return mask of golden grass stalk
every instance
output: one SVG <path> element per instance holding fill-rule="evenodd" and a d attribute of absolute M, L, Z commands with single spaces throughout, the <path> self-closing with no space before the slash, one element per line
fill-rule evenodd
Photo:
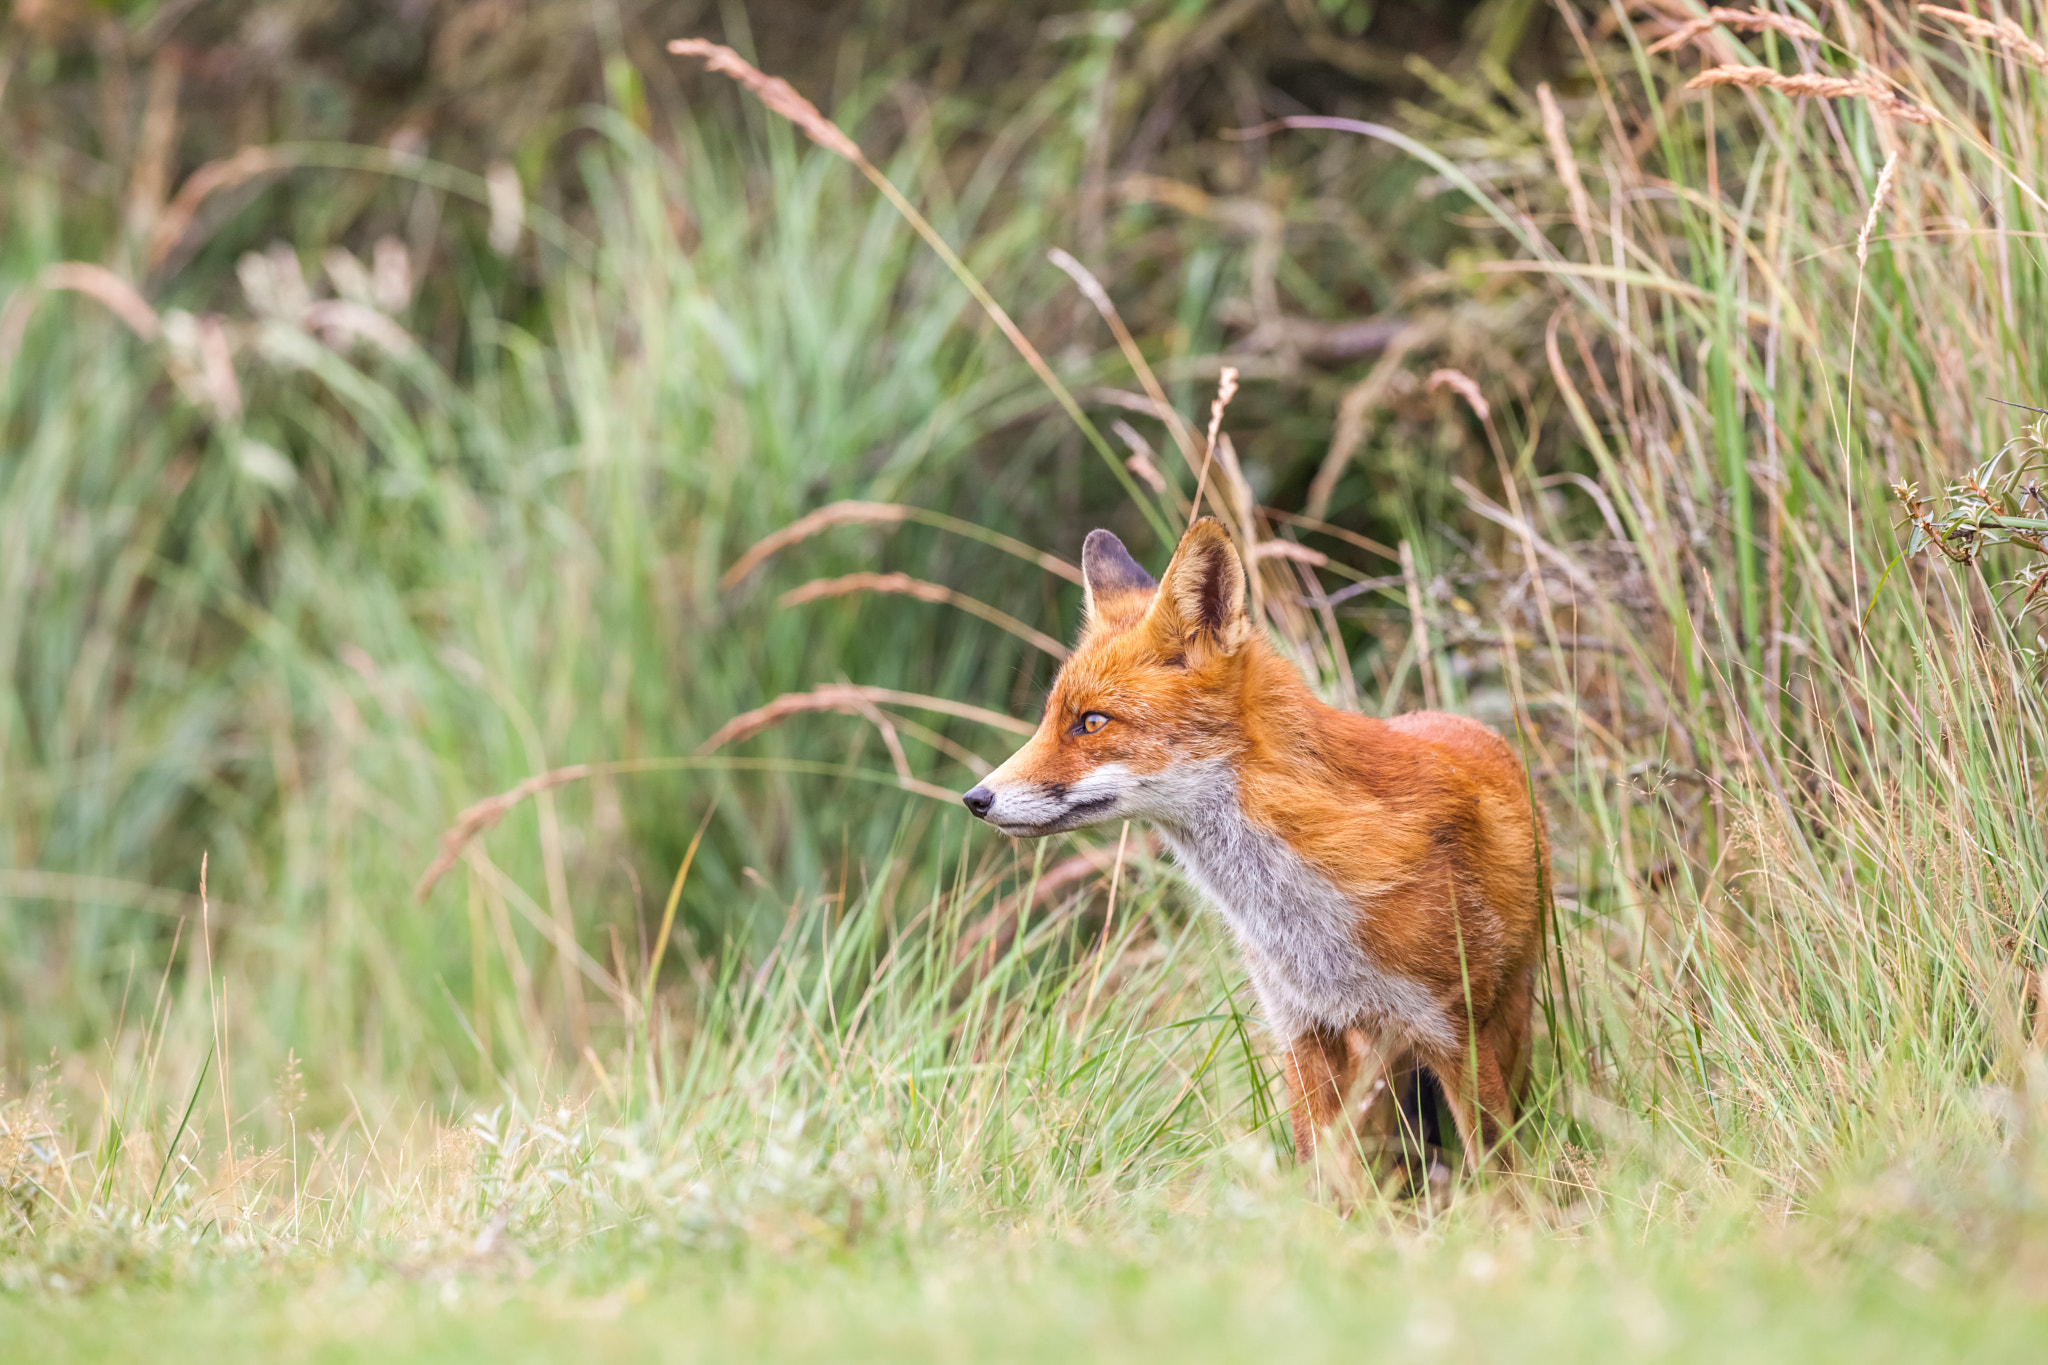
<path fill-rule="evenodd" d="M 1126 359 L 1169 431 L 1189 468 L 1194 468 L 1192 433 L 1185 421 L 1169 402 L 1164 390 L 1115 306 L 1106 289 L 1088 268 L 1062 248 L 1052 248 L 1047 258 L 1072 279 L 1106 322 Z"/>
<path fill-rule="evenodd" d="M 1894 185 L 1902 151 L 1895 147 L 1885 161 L 1873 194 L 1869 211 L 1858 235 L 1856 252 L 1859 267 L 1866 264 L 1870 239 L 1878 224 L 1888 196 Z"/>
<path fill-rule="evenodd" d="M 1571 149 L 1563 113 L 1548 82 L 1538 84 L 1536 91 L 1545 137 L 1560 179 L 1566 190 L 1572 216 L 1590 256 L 1597 253 L 1590 200 Z"/>
<path fill-rule="evenodd" d="M 729 76 L 758 97 L 768 109 L 796 125 L 817 144 L 851 162 L 865 167 L 866 160 L 858 145 L 783 79 L 764 74 L 730 48 L 701 39 L 671 40 L 667 49 L 674 55 L 702 57 L 709 71 Z"/>
<path fill-rule="evenodd" d="M 1721 65 L 1703 71 L 1687 82 L 1687 90 L 1731 86 L 1748 89 L 1769 89 L 1788 96 L 1827 98 L 1862 98 L 1880 113 L 1897 121 L 1931 125 L 1937 117 L 1933 110 L 1912 101 L 1882 80 L 1868 74 L 1847 79 L 1806 73 L 1786 74 L 1761 66 Z"/>
<path fill-rule="evenodd" d="M 246 146 L 232 156 L 205 163 L 184 180 L 174 198 L 154 220 L 145 249 L 145 261 L 151 271 L 160 266 L 180 243 L 202 203 L 215 192 L 237 186 L 264 174 L 293 167 L 293 158 L 278 149 L 258 146 Z"/>
<path fill-rule="evenodd" d="M 568 765 L 530 777 L 509 790 L 466 807 L 441 837 L 439 854 L 415 886 L 415 899 L 423 903 L 440 877 L 462 857 L 470 842 L 496 825 L 511 810 L 527 798 L 566 784 L 596 777 L 703 769 L 799 771 L 826 777 L 844 776 L 843 769 L 831 764 L 766 760 L 722 759 L 699 754 L 688 758 L 650 757 Z M 855 712 L 876 700 L 948 713 L 1022 734 L 1032 733 L 1035 727 L 995 712 L 926 695 L 876 688 L 853 688 L 849 709 Z M 906 789 L 951 803 L 957 795 L 953 791 L 914 781 Z M 544 914 L 534 921 L 552 934 Z M 0 877 L 0 892 L 8 889 L 4 878 Z M 725 727 L 733 730 L 745 716 Z"/>
<path fill-rule="evenodd" d="M 642 995 L 643 1014 L 651 1017 L 655 983 L 671 937 L 680 896 L 709 825 L 716 812 L 718 802 L 714 795 L 688 846 L 666 900 L 654 947 L 647 960 Z"/>
<path fill-rule="evenodd" d="M 1321 568 L 1330 562 L 1326 554 L 1295 542 L 1282 540 L 1267 540 L 1251 546 L 1247 556 L 1252 562 L 1268 558 L 1281 559 Z"/>
<path fill-rule="evenodd" d="M 1033 725 L 986 709 L 922 694 L 849 684 L 831 684 L 800 693 L 783 694 L 763 706 L 732 718 L 697 749 L 696 756 L 705 757 L 726 745 L 751 736 L 790 717 L 802 714 L 830 713 L 859 715 L 875 726 L 887 746 L 899 785 L 910 791 L 950 802 L 957 795 L 955 791 L 919 780 L 911 772 L 896 731 L 899 724 L 980 772 L 986 770 L 982 763 L 940 736 L 880 712 L 877 702 L 937 711 L 1025 736 L 1034 732 Z"/>
<path fill-rule="evenodd" d="M 1169 486 L 1155 464 L 1151 447 L 1141 434 L 1127 422 L 1119 419 L 1112 423 L 1111 429 L 1132 453 L 1125 460 L 1127 467 L 1156 494 L 1162 495 L 1168 494 Z"/>
<path fill-rule="evenodd" d="M 161 329 L 159 317 L 132 284 L 104 266 L 82 262 L 63 262 L 50 265 L 40 274 L 39 285 L 47 291 L 63 290 L 80 293 L 92 298 L 113 313 L 143 341 L 152 342 L 158 339 Z"/>
<path fill-rule="evenodd" d="M 57 262 L 46 267 L 31 286 L 16 291 L 0 309 L 0 375 L 11 371 L 36 305 L 44 294 L 55 291 L 77 292 L 92 298 L 110 311 L 143 341 L 155 343 L 163 333 L 159 316 L 132 284 L 104 266 L 86 262 Z"/>
<path fill-rule="evenodd" d="M 1225 411 L 1237 392 L 1239 373 L 1235 367 L 1225 366 L 1220 370 L 1217 396 L 1212 402 L 1204 457 L 1188 516 L 1190 525 L 1198 515 L 1210 465 L 1216 453 L 1218 439 Z"/>
<path fill-rule="evenodd" d="M 848 684 L 829 684 L 801 693 L 783 694 L 765 705 L 732 718 L 696 750 L 698 756 L 708 755 L 728 744 L 747 738 L 793 715 L 824 712 L 858 714 L 863 706 L 888 705 L 909 707 L 946 714 L 1026 737 L 1034 733 L 1035 726 L 998 712 L 944 698 L 877 687 Z"/>
<path fill-rule="evenodd" d="M 1792 16 L 1763 11 L 1744 11 L 1714 6 L 1702 17 L 1688 21 L 1646 49 L 1651 53 L 1670 51 L 1693 42 L 1711 30 L 1722 27 L 1748 32 L 1775 31 L 1789 38 L 1815 42 L 1823 42 L 1823 35 L 1804 21 Z"/>
<path fill-rule="evenodd" d="M 200 910 L 198 896 L 139 882 L 103 876 L 70 874 L 24 869 L 0 870 L 0 897 L 112 906 L 172 918 L 184 918 Z M 223 904 L 224 913 L 241 914 L 239 910 L 215 899 L 214 904 Z"/>
<path fill-rule="evenodd" d="M 933 526 L 983 542 L 1075 583 L 1083 581 L 1080 569 L 1070 562 L 973 523 L 909 505 L 845 499 L 822 507 L 756 541 L 720 578 L 720 590 L 729 591 L 774 554 L 826 530 L 845 525 L 899 524 L 907 521 Z"/>
<path fill-rule="evenodd" d="M 507 812 L 532 795 L 591 776 L 593 770 L 590 764 L 576 764 L 529 777 L 510 790 L 474 803 L 459 813 L 456 822 L 442 836 L 438 855 L 415 886 L 415 902 L 423 903 L 437 881 L 458 859 L 471 841 L 497 824 Z"/>
<path fill-rule="evenodd" d="M 1426 384 L 1430 392 L 1446 386 L 1462 396 L 1483 424 L 1490 419 L 1490 406 L 1475 381 L 1468 375 L 1454 368 L 1438 368 L 1429 375 Z"/>
<path fill-rule="evenodd" d="M 784 593 L 777 604 L 787 608 L 826 598 L 870 591 L 908 596 L 926 602 L 954 606 L 993 624 L 1063 662 L 1070 652 L 1060 643 L 1023 622 L 964 593 L 901 573 L 860 572 L 830 579 L 814 580 Z"/>
<path fill-rule="evenodd" d="M 1304 510 L 1308 519 L 1326 528 L 1325 518 L 1341 477 L 1367 435 L 1369 420 L 1406 373 L 1406 361 L 1412 351 L 1436 340 L 1442 330 L 1442 322 L 1427 318 L 1409 324 L 1392 338 L 1365 377 L 1348 388 L 1340 401 L 1329 447 L 1311 483 Z M 1377 551 L 1393 559 L 1393 551 L 1384 547 Z"/>
<path fill-rule="evenodd" d="M 1992 21 L 1958 10 L 1920 3 L 1916 8 L 1920 14 L 1940 19 L 1975 37 L 1993 42 L 2038 67 L 2048 70 L 2048 49 L 2029 35 L 2008 15 Z"/>
<path fill-rule="evenodd" d="M 703 58 L 709 70 L 729 76 L 759 98 L 773 112 L 795 124 L 817 144 L 850 162 L 869 180 L 941 259 L 1015 348 L 1099 453 L 1163 540 L 1173 540 L 1169 529 L 1108 443 L 1030 341 L 939 232 L 879 169 L 866 158 L 859 145 L 784 81 L 761 72 L 728 47 L 700 39 L 678 39 L 667 44 L 671 54 Z"/>

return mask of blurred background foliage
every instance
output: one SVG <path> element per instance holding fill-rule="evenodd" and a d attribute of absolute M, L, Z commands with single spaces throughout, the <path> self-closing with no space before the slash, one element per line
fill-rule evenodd
<path fill-rule="evenodd" d="M 1558 899 L 1542 1081 L 1560 1170 L 1579 1160 L 1603 1104 L 1678 1132 L 1720 1178 L 1810 1190 L 1813 1156 L 1989 1129 L 1970 1088 L 2034 1056 L 2048 855 L 2033 793 L 2048 745 L 2038 639 L 2014 630 L 1990 560 L 1957 573 L 1901 559 L 1886 490 L 1988 460 L 2011 430 L 1991 400 L 2042 393 L 2044 358 L 2020 319 L 2048 284 L 2030 240 L 2048 148 L 2029 49 L 1898 6 L 1691 30 L 1677 57 L 1647 52 L 1691 11 L 1534 3 L 1155 3 L 1102 12 L 1027 5 L 35 4 L 8 11 L 0 85 L 0 1066 L 22 1076 L 55 1053 L 81 1096 L 102 1040 L 164 1115 L 217 1047 L 256 1079 L 312 1058 L 313 1117 L 344 1113 L 343 1080 L 394 1095 L 471 1095 L 600 1079 L 615 1049 L 689 1059 L 708 995 L 802 959 L 858 995 L 892 952 L 1036 945 L 1009 983 L 1101 942 L 1117 830 L 1025 848 L 973 827 L 950 800 L 1013 735 L 905 696 L 1030 718 L 1079 609 L 1072 581 L 998 538 L 1071 560 L 1089 527 L 1110 525 L 1155 569 L 1194 477 L 1111 329 L 1054 249 L 1099 279 L 1175 411 L 1198 422 L 1226 365 L 1244 378 L 1226 425 L 1242 468 L 1212 485 L 1254 529 L 1269 623 L 1338 705 L 1467 710 L 1522 744 L 1556 831 Z M 956 247 L 1113 443 L 1105 460 L 934 254 L 848 165 L 662 45 L 677 35 L 722 39 L 815 99 Z M 1145 999 L 1221 1029 L 1236 976 L 1135 830 L 1126 883 L 1147 907 L 1129 953 L 1179 975 L 1120 1002 L 1126 1042 L 1151 1037 Z M 421 904 L 413 887 L 461 810 L 574 763 L 622 764 L 516 804 Z M 905 1056 L 998 1048 L 958 1019 L 959 981 L 919 974 Z M 784 1045 L 819 1028 L 807 978 L 755 1039 L 762 1084 L 836 1096 L 841 1071 L 791 1080 Z M 1685 94 L 1685 73 L 1716 62 L 1866 81 L 1826 101 L 1759 88 Z M 996 1023 L 1022 1095 L 1039 1083 L 1018 1038 L 1065 1033 L 1069 1001 L 1022 985 Z M 1117 1112 L 1141 1153 L 1188 1098 L 1168 1060 Z M 699 753 L 735 716 L 838 682 L 893 697 L 810 701 L 752 736 Z M 1273 1119 L 1251 1060 L 1201 1141 Z M 833 514 L 726 577 L 763 538 L 847 499 L 921 512 Z M 1300 113 L 1370 120 L 1416 141 L 1267 126 Z M 667 891 L 703 825 L 665 958 Z M 853 573 L 907 575 L 912 592 L 853 591 Z M 824 951 L 858 905 L 859 951 Z"/>
<path fill-rule="evenodd" d="M 679 34 L 727 40 L 817 99 L 929 213 L 1099 417 L 1169 450 L 1095 311 L 1045 254 L 1064 247 L 1102 279 L 1183 414 L 1202 411 L 1223 363 L 1246 375 L 1230 425 L 1259 498 L 1298 510 L 1327 462 L 1321 514 L 1378 544 L 1428 534 L 1431 556 L 1458 552 L 1448 475 L 1496 478 L 1463 408 L 1414 381 L 1432 363 L 1514 374 L 1530 319 L 1522 284 L 1451 289 L 1473 228 L 1409 160 L 1362 140 L 1225 137 L 1292 112 L 1470 122 L 1512 107 L 1514 81 L 1562 61 L 1556 17 L 1532 2 L 1159 4 L 1099 13 L 1022 4 L 138 3 L 15 4 L 0 58 L 0 344 L 10 361 L 0 398 L 0 658 L 7 883 L 0 1051 L 15 1065 L 105 1036 L 181 930 L 206 855 L 221 951 L 245 955 L 274 1037 L 402 1038 L 391 1064 L 448 1066 L 457 1027 L 439 993 L 491 1011 L 483 943 L 551 957 L 549 934 L 574 935 L 597 960 L 640 940 L 712 789 L 729 788 L 682 911 L 707 953 L 731 936 L 772 938 L 793 897 L 855 877 L 947 876 L 958 837 L 924 838 L 944 808 L 794 771 L 606 780 L 516 812 L 504 884 L 547 887 L 530 926 L 450 891 L 415 911 L 405 893 L 458 807 L 558 762 L 683 755 L 748 706 L 834 678 L 983 702 L 1030 718 L 1052 661 L 938 606 L 857 597 L 777 611 L 770 580 L 886 567 L 952 586 L 1062 638 L 1077 609 L 1068 584 L 967 540 L 914 526 L 821 534 L 725 595 L 718 574 L 759 536 L 835 498 L 871 498 L 942 511 L 1071 558 L 1087 528 L 1110 523 L 1155 565 L 1167 547 L 960 289 L 863 183 L 725 86 L 662 51 Z M 889 768 L 865 724 L 818 716 L 754 742 L 753 755 Z M 590 982 L 540 965 L 513 993 L 550 1018 Z M 1332 422 L 1349 393 L 1371 431 L 1372 458 L 1331 457 Z M 1381 680 L 1409 631 L 1345 627 Z M 63 276 L 64 262 L 101 265 L 132 299 Z M 1009 737 L 953 725 L 954 743 L 998 758 Z M 969 766 L 921 749 L 935 782 L 967 786 Z"/>

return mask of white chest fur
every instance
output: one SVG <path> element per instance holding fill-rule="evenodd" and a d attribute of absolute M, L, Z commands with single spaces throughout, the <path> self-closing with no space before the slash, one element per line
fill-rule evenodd
<path fill-rule="evenodd" d="M 1441 1014 L 1420 983 L 1381 969 L 1359 943 L 1355 929 L 1362 908 L 1296 855 L 1283 839 L 1245 817 L 1229 767 L 1216 766 L 1146 783 L 1151 816 L 1178 859 L 1234 932 L 1270 1027 L 1284 1041 L 1315 1025 L 1389 1027 L 1447 1046 L 1453 1043 Z"/>

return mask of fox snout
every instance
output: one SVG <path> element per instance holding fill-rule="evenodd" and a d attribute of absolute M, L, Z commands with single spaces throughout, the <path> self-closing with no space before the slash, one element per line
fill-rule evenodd
<path fill-rule="evenodd" d="M 1036 838 L 1080 828 L 1117 815 L 1127 796 L 1121 768 L 1100 769 L 1076 783 L 1050 783 L 1021 778 L 1005 779 L 1001 772 L 961 795 L 967 811 L 1013 837 Z"/>

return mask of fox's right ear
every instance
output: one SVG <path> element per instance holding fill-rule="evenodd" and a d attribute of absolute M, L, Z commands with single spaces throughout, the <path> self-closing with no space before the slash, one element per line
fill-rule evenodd
<path fill-rule="evenodd" d="M 1188 666 L 1199 667 L 1212 658 L 1232 655 L 1255 633 L 1246 606 L 1246 583 L 1242 562 L 1226 532 L 1213 517 L 1203 517 L 1188 527 L 1168 566 L 1149 617 L 1163 647 L 1177 653 Z"/>
<path fill-rule="evenodd" d="M 1086 537 L 1082 557 L 1086 629 L 1091 632 L 1105 626 L 1126 626 L 1144 617 L 1158 583 L 1134 560 L 1118 537 L 1106 530 L 1096 529 Z"/>

